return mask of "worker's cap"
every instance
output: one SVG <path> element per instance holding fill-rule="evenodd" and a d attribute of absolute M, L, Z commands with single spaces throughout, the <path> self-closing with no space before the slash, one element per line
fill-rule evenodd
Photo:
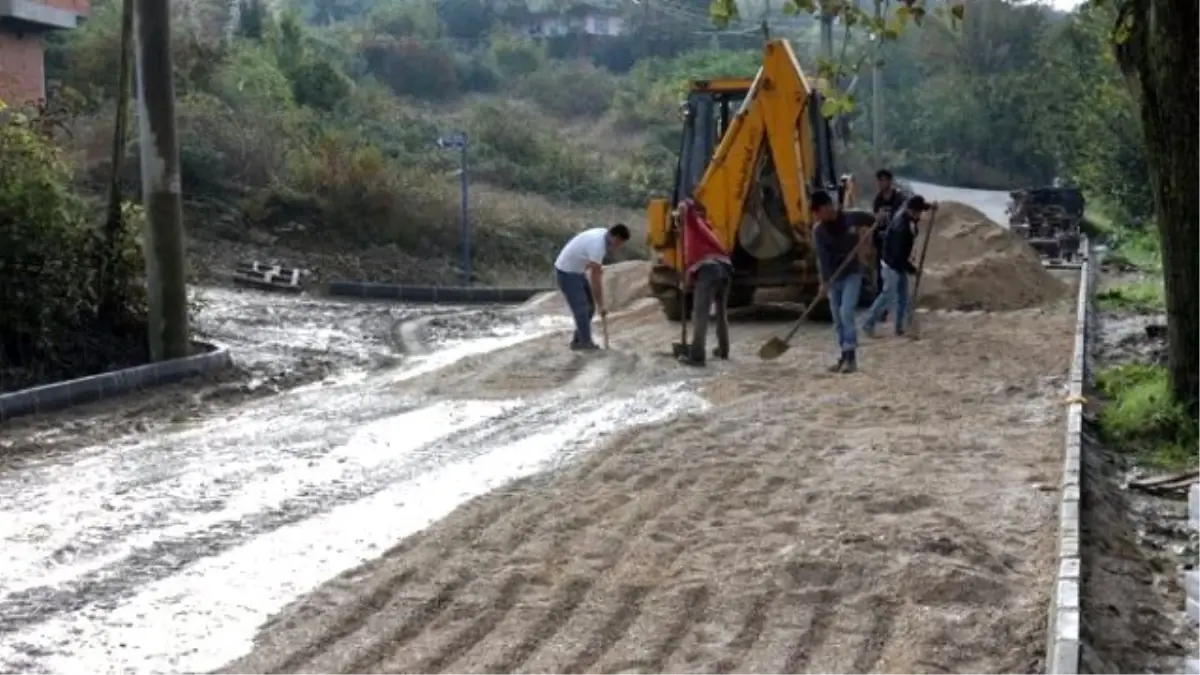
<path fill-rule="evenodd" d="M 920 195 L 911 196 L 906 203 L 906 209 L 916 211 L 926 211 L 931 208 L 930 204 Z"/>

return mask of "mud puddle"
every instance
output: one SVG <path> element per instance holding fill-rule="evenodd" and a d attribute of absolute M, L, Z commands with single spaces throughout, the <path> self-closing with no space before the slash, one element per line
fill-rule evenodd
<path fill-rule="evenodd" d="M 407 352 L 397 339 L 397 328 L 422 319 L 453 328 L 422 331 L 420 339 L 434 350 L 453 355 L 454 351 L 441 349 L 469 339 L 502 338 L 528 328 L 518 316 L 504 310 L 348 301 L 307 296 L 290 296 L 243 289 L 199 288 L 192 291 L 197 300 L 193 327 L 197 339 L 228 347 L 234 356 L 234 369 L 217 374 L 50 414 L 6 422 L 0 445 L 0 469 L 22 457 L 77 451 L 106 441 L 124 442 L 133 437 L 168 431 L 175 426 L 220 415 L 250 402 L 305 386 L 323 386 L 321 382 L 365 378 L 368 373 L 415 366 L 424 358 Z M 491 348 L 485 341 L 478 348 Z"/>
<path fill-rule="evenodd" d="M 1085 577 L 1082 602 L 1083 651 L 1081 657 L 1081 672 L 1185 672 L 1185 658 L 1197 654 L 1197 635 L 1184 610 L 1185 602 L 1184 575 L 1196 568 L 1198 537 L 1187 525 L 1186 493 L 1158 496 L 1128 488 L 1129 481 L 1161 473 L 1139 467 L 1128 451 L 1102 440 L 1097 423 L 1099 401 L 1087 413 L 1090 419 L 1084 434 L 1083 572 Z M 1165 363 L 1165 341 L 1156 327 L 1165 325 L 1167 317 L 1103 312 L 1098 316 L 1093 372 L 1122 363 Z"/>
<path fill-rule="evenodd" d="M 441 517 L 465 501 L 517 478 L 557 466 L 622 428 L 657 421 L 704 404 L 676 383 L 609 395 L 555 392 L 507 400 L 433 399 L 406 383 L 468 357 L 536 338 L 559 323 L 551 318 L 529 325 L 495 327 L 492 337 L 456 342 L 394 370 L 353 372 L 159 434 L 134 436 L 53 458 L 28 459 L 0 475 L 0 562 L 6 570 L 0 585 L 0 670 L 14 672 L 148 672 L 209 670 L 249 650 L 256 628 L 291 600 Z"/>

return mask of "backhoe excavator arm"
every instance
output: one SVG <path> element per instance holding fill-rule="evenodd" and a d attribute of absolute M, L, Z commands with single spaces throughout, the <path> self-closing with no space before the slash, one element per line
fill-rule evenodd
<path fill-rule="evenodd" d="M 721 140 L 703 176 L 694 189 L 694 196 L 705 205 L 715 230 L 728 248 L 732 249 L 745 206 L 747 195 L 754 183 L 757 163 L 763 151 L 769 151 L 776 171 L 787 220 L 801 238 L 808 240 L 809 229 L 801 226 L 808 221 L 808 190 L 810 186 L 825 188 L 836 184 L 829 148 L 828 125 L 820 114 L 820 98 L 805 76 L 790 45 L 784 40 L 774 40 L 765 45 L 763 62 L 739 111 Z"/>

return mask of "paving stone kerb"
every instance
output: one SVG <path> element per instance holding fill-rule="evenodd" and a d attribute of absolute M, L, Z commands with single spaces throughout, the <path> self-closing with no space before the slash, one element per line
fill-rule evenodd
<path fill-rule="evenodd" d="M 537 295 L 556 290 L 549 287 L 502 287 L 424 286 L 384 284 L 354 281 L 335 280 L 328 283 L 327 289 L 328 295 L 369 299 L 419 303 L 472 304 L 521 304 Z"/>
<path fill-rule="evenodd" d="M 1081 571 L 1080 544 L 1080 479 L 1081 473 L 1083 390 L 1088 365 L 1087 352 L 1092 330 L 1090 308 L 1095 276 L 1091 245 L 1085 237 L 1081 243 L 1081 265 L 1074 344 L 1068 382 L 1065 445 L 1059 507 L 1059 541 L 1056 577 L 1049 608 L 1046 671 L 1053 675 L 1075 675 L 1079 672 Z"/>
<path fill-rule="evenodd" d="M 56 383 L 0 394 L 0 422 L 22 416 L 59 410 L 81 404 L 115 397 L 136 391 L 176 382 L 191 376 L 218 372 L 232 365 L 232 357 L 226 348 L 194 341 L 193 346 L 200 352 L 187 357 L 123 369 Z"/>

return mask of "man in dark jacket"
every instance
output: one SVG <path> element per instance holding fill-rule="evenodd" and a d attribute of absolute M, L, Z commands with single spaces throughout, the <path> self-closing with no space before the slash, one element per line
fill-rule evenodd
<path fill-rule="evenodd" d="M 826 192 L 817 192 L 812 195 L 810 202 L 815 224 L 813 234 L 822 289 L 828 294 L 830 308 L 833 316 L 840 356 L 838 362 L 829 369 L 833 372 L 853 373 L 857 370 L 856 356 L 857 340 L 855 315 L 863 278 L 862 266 L 857 258 L 859 235 L 835 205 L 832 196 Z"/>
<path fill-rule="evenodd" d="M 905 208 L 894 216 L 884 233 L 880 259 L 882 267 L 883 290 L 876 298 L 868 313 L 862 331 L 870 337 L 875 337 L 875 326 L 882 318 L 884 311 L 889 310 L 894 323 L 896 334 L 902 336 L 909 309 L 908 275 L 917 273 L 910 259 L 919 232 L 918 225 L 922 214 L 932 207 L 918 194 L 910 198 L 905 204 Z"/>
<path fill-rule="evenodd" d="M 895 215 L 902 211 L 906 196 L 902 191 L 895 186 L 893 173 L 885 168 L 880 168 L 875 175 L 877 182 L 877 191 L 873 201 L 872 211 L 875 216 L 875 227 L 872 233 L 873 242 L 876 254 L 876 288 L 881 288 L 883 278 L 882 273 L 882 261 L 884 233 Z"/>

